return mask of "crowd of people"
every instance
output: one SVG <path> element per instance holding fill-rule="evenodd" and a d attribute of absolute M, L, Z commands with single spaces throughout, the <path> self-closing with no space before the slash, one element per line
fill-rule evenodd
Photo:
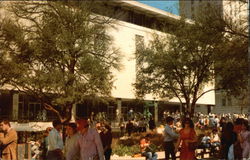
<path fill-rule="evenodd" d="M 180 123 L 179 118 L 177 120 L 171 116 L 167 116 L 165 119 L 166 124 L 163 132 L 164 140 L 165 160 L 171 159 L 175 160 L 177 151 L 180 151 L 179 160 L 196 160 L 196 155 L 195 150 L 198 148 L 205 149 L 203 148 L 208 148 L 215 159 L 232 160 L 246 160 L 250 159 L 250 142 L 249 119 L 247 119 L 247 116 L 240 115 L 226 116 L 225 117 L 216 115 L 206 115 L 205 118 L 205 123 L 201 123 L 201 119 L 204 117 L 201 117 L 195 121 L 189 118 L 183 118 L 181 122 L 181 128 L 179 124 Z M 141 152 L 146 158 L 148 160 L 155 160 L 156 155 L 151 151 L 147 151 L 145 150 Z M 204 133 L 197 135 L 197 130 Z M 150 142 L 145 136 L 144 139 L 148 140 L 146 141 Z M 146 146 L 141 144 L 140 144 L 140 146 Z M 215 153 L 219 153 L 216 156 Z M 149 145 L 150 143 L 146 144 Z M 220 117 L 220 119 L 217 118 Z"/>
<path fill-rule="evenodd" d="M 30 142 L 32 146 L 31 149 L 34 153 L 32 155 L 32 160 L 90 160 L 110 160 L 111 152 L 112 136 L 111 127 L 106 123 L 97 123 L 95 127 L 89 127 L 89 121 L 84 119 L 75 121 L 77 123 L 68 123 L 63 125 L 60 120 L 56 120 L 52 122 L 53 127 L 50 127 L 45 130 L 43 137 L 39 142 L 35 141 Z M 11 126 L 9 120 L 2 120 L 0 123 L 0 160 L 17 160 L 17 142 L 18 138 L 17 133 Z M 66 136 L 63 136 L 62 133 L 66 133 Z M 65 132 L 61 131 L 65 128 Z M 65 137 L 65 140 L 62 138 Z"/>
<path fill-rule="evenodd" d="M 200 113 L 196 113 L 192 119 L 188 117 L 181 118 L 180 114 L 172 114 L 168 113 L 163 116 L 164 120 L 163 136 L 164 140 L 163 144 L 165 153 L 165 159 L 176 159 L 176 153 L 180 151 L 179 160 L 196 160 L 196 155 L 195 151 L 198 147 L 210 149 L 212 154 L 219 152 L 216 158 L 221 159 L 229 160 L 233 159 L 246 160 L 250 158 L 250 134 L 249 127 L 250 116 L 245 115 L 227 114 L 214 114 L 204 115 Z M 73 123 L 62 124 L 58 119 L 52 122 L 53 127 L 50 127 L 45 130 L 42 139 L 38 142 L 32 142 L 32 149 L 34 153 L 31 157 L 35 160 L 39 159 L 44 160 L 110 160 L 112 150 L 111 146 L 112 142 L 112 135 L 111 126 L 105 122 L 97 122 L 93 123 L 90 121 L 85 119 L 81 119 Z M 17 160 L 17 155 L 16 150 L 18 137 L 17 136 L 17 132 L 12 128 L 8 120 L 0 120 L 0 159 L 5 160 Z M 121 121 L 120 126 L 121 136 L 125 136 L 130 137 L 134 132 L 141 133 L 146 133 L 150 130 L 152 135 L 156 130 L 156 125 L 152 117 L 148 120 L 145 118 L 141 118 L 136 120 L 131 117 L 126 123 Z M 139 144 L 141 155 L 146 157 L 147 160 L 157 160 L 158 155 L 156 154 L 157 147 L 151 142 L 149 133 L 140 139 Z M 65 132 L 64 136 L 61 134 Z"/>
<path fill-rule="evenodd" d="M 89 127 L 89 123 L 86 119 L 82 119 L 74 123 L 70 123 L 66 125 L 66 139 L 64 144 L 63 139 L 60 130 L 62 129 L 62 125 L 60 121 L 53 121 L 53 127 L 49 133 L 45 140 L 47 139 L 47 152 L 43 155 L 45 155 L 47 160 L 64 160 L 62 159 L 71 160 L 110 160 L 111 152 L 112 137 L 111 128 L 108 124 L 104 124 L 100 123 L 96 125 L 96 128 Z"/>

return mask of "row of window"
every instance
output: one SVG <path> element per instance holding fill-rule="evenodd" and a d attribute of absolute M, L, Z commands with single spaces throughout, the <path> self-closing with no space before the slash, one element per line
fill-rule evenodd
<path fill-rule="evenodd" d="M 157 18 L 153 15 L 148 15 L 134 11 L 128 8 L 124 8 L 120 6 L 113 6 L 109 4 L 105 4 L 104 7 L 108 9 L 104 11 L 102 10 L 94 10 L 94 12 L 98 14 L 108 16 L 106 17 L 111 17 L 115 19 L 127 22 L 134 24 L 152 29 L 155 29 L 160 31 L 169 32 L 171 31 L 171 28 L 167 29 L 166 30 L 166 26 L 170 26 L 170 23 L 167 22 L 167 20 L 161 20 Z M 109 10 L 108 12 L 106 11 Z"/>

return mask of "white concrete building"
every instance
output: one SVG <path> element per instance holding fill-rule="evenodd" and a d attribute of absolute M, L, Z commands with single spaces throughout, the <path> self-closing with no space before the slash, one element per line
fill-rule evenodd
<path fill-rule="evenodd" d="M 136 77 L 136 60 L 135 56 L 136 46 L 136 40 L 142 40 L 146 43 L 151 39 L 153 33 L 162 34 L 167 34 L 160 31 L 161 27 L 160 22 L 164 21 L 168 23 L 169 25 L 173 24 L 180 19 L 180 17 L 172 14 L 135 1 L 125 1 L 119 0 L 117 1 L 112 1 L 111 6 L 118 8 L 121 13 L 124 13 L 125 16 L 118 18 L 114 25 L 115 27 L 109 29 L 109 33 L 113 36 L 114 40 L 114 46 L 120 49 L 121 54 L 123 55 L 122 64 L 123 66 L 121 71 L 114 71 L 115 78 L 114 87 L 112 91 L 112 96 L 116 99 L 116 103 L 107 106 L 100 110 L 98 109 L 94 111 L 103 111 L 108 113 L 114 118 L 118 115 L 120 116 L 125 115 L 130 108 L 134 108 L 135 112 L 142 112 L 143 108 L 143 104 L 139 104 L 138 109 L 134 103 L 135 99 L 135 93 L 132 84 L 135 83 Z M 158 120 L 158 117 L 162 115 L 164 110 L 169 110 L 173 111 L 180 110 L 180 104 L 177 99 L 173 99 L 168 102 L 164 102 L 158 99 L 154 99 L 152 96 L 148 95 L 145 100 L 152 103 L 152 107 L 150 111 L 155 115 L 155 119 Z M 201 98 L 198 102 L 198 106 L 196 111 L 207 113 L 215 103 L 214 92 L 209 92 Z M 17 92 L 13 92 L 11 95 L 12 99 L 11 102 L 6 102 L 12 105 L 13 114 L 12 116 L 15 120 L 20 118 L 20 110 L 25 107 L 20 107 L 23 105 L 27 105 L 25 101 L 19 96 Z M 76 106 L 74 110 L 78 117 L 81 116 L 89 116 L 92 110 L 90 104 L 88 107 L 76 107 L 82 105 L 89 105 L 87 104 L 80 104 Z M 27 109 L 30 109 L 35 106 L 41 109 L 38 103 L 28 103 Z M 213 88 L 213 85 L 205 87 L 205 91 L 206 90 Z M 156 24 L 157 29 L 153 29 L 153 24 Z M 79 113 L 84 113 L 84 115 L 79 115 Z"/>

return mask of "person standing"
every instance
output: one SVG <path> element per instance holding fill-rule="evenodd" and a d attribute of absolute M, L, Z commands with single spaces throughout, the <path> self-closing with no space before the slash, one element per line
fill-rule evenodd
<path fill-rule="evenodd" d="M 67 135 L 65 143 L 64 152 L 66 158 L 68 153 L 69 155 L 69 150 L 75 145 L 80 135 L 79 134 L 77 131 L 77 127 L 76 123 L 69 123 L 68 125 L 67 123 L 66 129 L 66 133 Z M 73 158 L 73 160 L 79 160 L 80 158 L 79 152 L 78 154 L 75 154 Z"/>
<path fill-rule="evenodd" d="M 107 124 L 105 124 L 102 128 L 102 132 L 101 130 L 100 135 L 103 146 L 105 158 L 105 160 L 110 160 L 110 158 L 112 151 L 111 145 L 112 143 L 112 136 L 111 127 Z"/>
<path fill-rule="evenodd" d="M 125 132 L 125 125 L 124 121 L 120 121 L 120 126 L 119 124 L 120 128 L 120 136 L 123 137 Z"/>
<path fill-rule="evenodd" d="M 182 128 L 183 127 L 180 131 L 180 135 L 177 142 L 175 150 L 176 151 L 178 150 L 180 143 L 181 145 L 180 156 L 180 160 L 195 160 L 195 150 L 192 146 L 192 142 L 193 143 L 197 142 L 197 138 L 196 133 L 194 129 L 194 125 L 193 121 L 189 118 L 185 118 L 182 124 Z"/>
<path fill-rule="evenodd" d="M 227 122 L 224 130 L 221 135 L 221 153 L 222 157 L 220 158 L 227 159 L 228 159 L 228 156 L 230 152 L 229 153 L 229 148 L 237 142 L 237 134 L 233 131 L 234 127 L 232 122 Z"/>
<path fill-rule="evenodd" d="M 130 119 L 126 125 L 126 130 L 128 134 L 129 138 L 130 137 L 134 129 L 134 125 Z"/>
<path fill-rule="evenodd" d="M 62 125 L 60 120 L 54 120 L 52 123 L 52 124 L 54 128 L 49 132 L 48 139 L 48 153 L 47 160 L 62 160 L 63 158 L 63 152 L 62 154 L 63 146 L 63 141 L 62 136 L 60 132 L 62 128 Z"/>
<path fill-rule="evenodd" d="M 174 142 L 178 137 L 179 135 L 173 130 L 174 118 L 170 116 L 169 116 L 167 117 L 166 118 L 166 123 L 167 123 L 164 130 L 164 144 L 165 156 L 165 160 L 168 160 L 170 155 L 171 155 L 171 159 L 174 160 L 176 159 L 175 152 Z"/>
<path fill-rule="evenodd" d="M 241 144 L 242 152 L 242 156 L 244 160 L 250 158 L 250 133 L 249 129 L 248 122 L 247 120 L 244 120 L 242 124 L 242 129 L 240 134 L 239 135 L 240 142 Z"/>
<path fill-rule="evenodd" d="M 104 160 L 104 153 L 102 144 L 99 133 L 98 133 L 96 129 L 92 128 L 89 128 L 89 125 L 87 120 L 83 119 L 77 121 L 78 131 L 79 129 L 80 134 L 79 138 L 77 140 L 76 144 L 70 149 L 68 154 L 67 155 L 66 160 L 73 160 L 74 155 L 77 154 L 78 151 L 80 151 L 80 160 Z"/>
<path fill-rule="evenodd" d="M 155 121 L 154 121 L 153 117 L 151 117 L 148 123 L 149 124 L 149 128 L 151 131 L 155 131 L 154 130 L 156 127 Z"/>
<path fill-rule="evenodd" d="M 0 129 L 0 139 L 3 138 L 4 138 L 4 131 L 3 133 L 2 129 Z M 2 156 L 2 154 L 3 146 L 0 144 L 0 160 Z"/>
<path fill-rule="evenodd" d="M 17 147 L 17 132 L 12 128 L 11 127 L 10 122 L 7 120 L 2 120 L 0 124 L 0 127 L 3 132 L 4 132 L 4 136 L 0 137 L 0 144 L 3 149 L 2 150 L 2 160 L 16 160 L 17 158 L 17 151 L 16 153 Z"/>
<path fill-rule="evenodd" d="M 48 137 L 50 130 L 51 132 L 52 127 L 47 127 L 45 131 L 44 132 L 43 137 L 40 148 L 41 148 L 42 152 L 41 155 L 41 159 L 46 159 L 48 150 Z"/>

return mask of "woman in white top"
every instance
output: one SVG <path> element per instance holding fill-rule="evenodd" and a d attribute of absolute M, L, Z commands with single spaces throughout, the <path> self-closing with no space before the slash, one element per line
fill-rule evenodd
<path fill-rule="evenodd" d="M 244 120 L 246 121 L 243 121 L 242 127 L 242 131 L 240 132 L 239 137 L 241 143 L 242 151 L 242 155 L 243 159 L 247 159 L 250 158 L 250 133 L 248 123 L 248 121 Z"/>

